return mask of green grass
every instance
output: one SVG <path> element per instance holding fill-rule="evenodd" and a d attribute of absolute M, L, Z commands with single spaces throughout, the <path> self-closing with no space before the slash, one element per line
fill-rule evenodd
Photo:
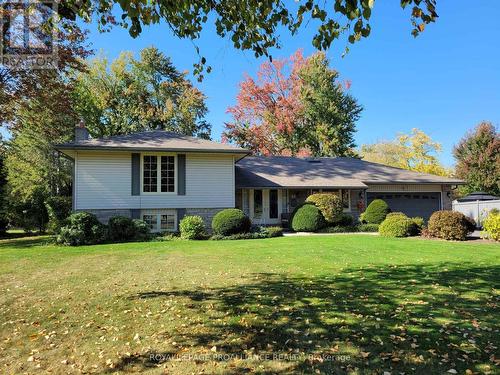
<path fill-rule="evenodd" d="M 70 248 L 50 245 L 47 238 L 0 240 L 0 282 L 2 286 L 0 301 L 0 367 L 4 373 L 72 372 L 104 373 L 144 371 L 154 373 L 280 373 L 418 373 L 422 374 L 445 373 L 453 368 L 458 373 L 495 373 L 499 357 L 499 318 L 500 248 L 499 244 L 445 242 L 416 239 L 387 239 L 374 236 L 351 235 L 347 236 L 318 236 L 236 241 L 183 241 L 136 243 Z"/>

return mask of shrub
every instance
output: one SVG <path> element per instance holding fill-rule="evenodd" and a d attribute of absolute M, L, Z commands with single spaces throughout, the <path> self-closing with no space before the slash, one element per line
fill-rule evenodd
<path fill-rule="evenodd" d="M 473 231 L 472 225 L 470 220 L 468 220 L 466 216 L 459 212 L 451 211 L 436 211 L 431 216 L 428 223 L 428 232 L 430 236 L 451 240 L 466 240 L 467 234 Z"/>
<path fill-rule="evenodd" d="M 412 227 L 415 224 L 405 215 L 398 214 L 400 215 L 395 215 L 389 216 L 381 223 L 379 227 L 379 231 L 380 235 L 387 237 L 406 237 L 410 235 L 412 231 Z"/>
<path fill-rule="evenodd" d="M 365 211 L 362 215 L 362 221 L 371 224 L 378 224 L 382 223 L 385 219 L 390 210 L 386 202 L 380 199 L 374 199 L 368 206 Z"/>
<path fill-rule="evenodd" d="M 180 232 L 182 238 L 190 240 L 203 239 L 205 236 L 205 225 L 202 217 L 198 216 L 185 216 L 180 222 L 179 226 Z"/>
<path fill-rule="evenodd" d="M 5 213 L 1 212 L 0 215 L 0 235 L 4 235 L 6 233 L 7 229 L 9 223 L 7 218 L 6 217 Z"/>
<path fill-rule="evenodd" d="M 497 211 L 491 210 L 486 218 L 483 223 L 484 233 L 487 237 L 492 239 L 496 241 L 500 241 L 500 213 Z"/>
<path fill-rule="evenodd" d="M 49 220 L 48 225 L 48 230 L 52 233 L 58 233 L 62 226 L 64 226 L 67 218 L 71 215 L 72 211 L 72 197 L 57 196 L 53 196 L 45 199 L 45 204 Z"/>
<path fill-rule="evenodd" d="M 116 241 L 118 242 L 134 240 L 136 238 L 136 234 L 137 230 L 136 226 L 131 218 L 122 216 L 114 216 L 109 219 L 108 224 L 108 236 L 111 241 Z"/>
<path fill-rule="evenodd" d="M 411 226 L 409 235 L 411 236 L 415 236 L 420 234 L 424 228 L 425 224 L 425 222 L 423 218 L 421 217 L 414 217 L 409 219 L 412 221 L 412 226 Z"/>
<path fill-rule="evenodd" d="M 305 204 L 297 210 L 292 220 L 292 229 L 297 232 L 313 232 L 317 231 L 321 229 L 326 225 L 325 220 L 319 208 L 314 205 L 310 204 Z"/>
<path fill-rule="evenodd" d="M 237 209 L 226 209 L 217 213 L 214 217 L 212 221 L 212 229 L 214 234 L 226 236 L 239 233 L 245 233 L 249 231 L 251 226 L 250 220 L 241 210 Z"/>
<path fill-rule="evenodd" d="M 353 226 L 332 226 L 324 228 L 318 231 L 321 233 L 349 233 L 358 232 L 359 230 L 358 226 L 357 226 L 351 225 Z"/>
<path fill-rule="evenodd" d="M 344 213 L 340 216 L 339 220 L 334 222 L 333 224 L 339 226 L 351 226 L 355 225 L 355 219 L 352 215 Z"/>
<path fill-rule="evenodd" d="M 269 227 L 264 227 L 264 231 L 266 232 L 268 238 L 280 237 L 283 236 L 283 228 L 278 226 L 271 226 Z"/>
<path fill-rule="evenodd" d="M 150 230 L 150 226 L 144 221 L 140 219 L 134 219 L 133 222 L 135 229 L 135 239 L 139 241 L 141 240 L 145 240 L 149 239 L 151 235 Z"/>
<path fill-rule="evenodd" d="M 69 217 L 66 225 L 61 228 L 58 236 L 57 237 L 57 242 L 63 244 L 73 246 L 97 244 L 104 241 L 106 237 L 106 229 L 104 225 L 100 223 L 96 216 L 90 213 L 84 212 L 80 212 L 71 214 Z"/>
<path fill-rule="evenodd" d="M 307 196 L 306 202 L 313 203 L 321 212 L 326 222 L 332 224 L 340 221 L 343 213 L 343 206 L 342 202 L 340 198 L 337 194 L 331 193 L 318 193 L 310 195 L 308 198 Z"/>
<path fill-rule="evenodd" d="M 379 228 L 379 224 L 360 224 L 358 227 L 358 231 L 361 232 L 378 232 Z"/>

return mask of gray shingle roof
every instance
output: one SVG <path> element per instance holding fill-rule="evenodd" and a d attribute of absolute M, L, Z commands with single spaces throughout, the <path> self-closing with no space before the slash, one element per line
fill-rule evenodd
<path fill-rule="evenodd" d="M 193 152 L 235 153 L 240 154 L 249 154 L 249 151 L 244 149 L 227 144 L 201 139 L 172 132 L 158 130 L 154 130 L 104 138 L 91 139 L 76 142 L 72 142 L 56 145 L 56 149 L 63 150 L 126 150 L 149 151 L 170 151 Z"/>
<path fill-rule="evenodd" d="M 312 159 L 275 156 L 271 157 L 247 157 L 239 161 L 236 165 L 236 187 L 326 187 L 363 188 L 370 184 L 383 184 L 387 183 L 414 184 L 426 183 L 447 184 L 462 184 L 461 180 L 422 173 L 419 173 L 369 162 L 354 158 L 341 157 L 337 158 L 320 158 Z"/>

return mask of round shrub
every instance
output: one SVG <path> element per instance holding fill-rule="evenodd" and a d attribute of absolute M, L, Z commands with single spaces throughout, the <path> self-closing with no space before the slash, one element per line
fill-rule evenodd
<path fill-rule="evenodd" d="M 389 216 L 380 224 L 379 229 L 379 234 L 386 237 L 405 237 L 409 236 L 412 229 L 413 223 L 406 215 L 392 215 L 394 216 Z"/>
<path fill-rule="evenodd" d="M 317 193 L 311 195 L 307 197 L 306 202 L 313 203 L 321 212 L 326 222 L 332 224 L 339 221 L 341 219 L 343 212 L 343 207 L 342 202 L 340 198 L 337 194 L 331 193 Z"/>
<path fill-rule="evenodd" d="M 250 220 L 241 210 L 237 209 L 224 209 L 215 215 L 212 221 L 212 229 L 215 234 L 226 236 L 239 233 L 245 233 L 249 231 L 251 226 Z"/>
<path fill-rule="evenodd" d="M 120 216 L 114 216 L 109 219 L 108 224 L 108 235 L 110 240 L 115 241 L 127 241 L 135 239 L 136 235 L 136 227 L 132 219 L 128 217 Z"/>
<path fill-rule="evenodd" d="M 180 222 L 179 226 L 180 234 L 183 239 L 194 240 L 199 239 L 203 239 L 205 236 L 205 225 L 202 217 L 198 216 L 185 216 Z"/>
<path fill-rule="evenodd" d="M 106 237 L 106 227 L 101 223 L 99 221 L 95 215 L 85 212 L 78 212 L 70 215 L 65 226 L 62 227 L 58 236 L 57 237 L 57 242 L 63 244 L 73 246 L 97 244 L 104 241 Z"/>
<path fill-rule="evenodd" d="M 450 240 L 465 240 L 468 233 L 472 232 L 474 229 L 470 220 L 466 216 L 459 212 L 451 211 L 436 211 L 431 216 L 428 223 L 428 234 L 434 237 Z"/>
<path fill-rule="evenodd" d="M 485 233 L 487 237 L 492 239 L 496 241 L 500 241 L 500 213 L 497 211 L 491 210 L 486 218 L 483 223 L 483 228 Z"/>
<path fill-rule="evenodd" d="M 319 208 L 314 205 L 310 204 L 305 204 L 297 210 L 293 216 L 292 223 L 292 229 L 297 232 L 314 232 L 319 230 L 325 227 L 326 223 L 322 213 Z"/>
<path fill-rule="evenodd" d="M 372 224 L 379 224 L 383 222 L 390 211 L 389 207 L 386 202 L 380 199 L 374 199 L 368 206 L 365 211 L 362 215 L 362 220 L 367 223 Z"/>
<path fill-rule="evenodd" d="M 145 240 L 149 238 L 151 233 L 150 232 L 150 226 L 144 221 L 140 219 L 134 219 L 133 222 L 135 229 L 135 239 L 138 240 Z"/>

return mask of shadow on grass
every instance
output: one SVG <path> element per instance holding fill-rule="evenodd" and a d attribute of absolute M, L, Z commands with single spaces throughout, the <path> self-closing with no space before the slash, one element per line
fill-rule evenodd
<path fill-rule="evenodd" d="M 4 238 L 0 239 L 0 249 L 4 248 L 15 249 L 21 249 L 33 247 L 33 246 L 49 244 L 51 243 L 52 236 L 48 235 L 42 236 L 25 237 L 15 238 L 10 238 L 6 239 Z"/>
<path fill-rule="evenodd" d="M 263 370 L 250 361 L 236 361 L 223 372 L 236 374 L 245 372 L 270 373 L 345 373 L 357 368 L 360 372 L 387 371 L 424 374 L 444 373 L 453 368 L 463 374 L 467 368 L 477 372 L 486 366 L 493 368 L 494 354 L 499 343 L 498 294 L 500 278 L 500 266 L 476 267 L 460 264 L 390 266 L 347 269 L 336 275 L 321 277 L 287 277 L 281 274 L 254 274 L 245 284 L 204 290 L 147 291 L 128 298 L 135 299 L 173 298 L 188 302 L 192 313 L 204 322 L 191 322 L 178 337 L 195 351 L 216 345 L 218 353 L 243 357 L 254 354 L 263 355 L 281 355 L 288 359 L 295 355 L 281 370 Z M 137 365 L 145 368 L 161 364 L 162 360 L 150 359 L 157 352 L 153 350 L 122 361 L 115 369 L 126 370 L 128 366 Z M 351 357 L 344 362 L 332 358 L 339 353 L 347 354 Z M 318 357 L 330 354 L 327 360 Z M 315 354 L 315 358 L 306 357 Z"/>

